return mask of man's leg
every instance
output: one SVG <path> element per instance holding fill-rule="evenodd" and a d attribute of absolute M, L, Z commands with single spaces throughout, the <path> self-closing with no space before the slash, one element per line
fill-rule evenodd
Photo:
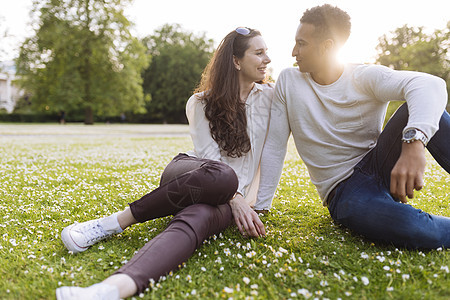
<path fill-rule="evenodd" d="M 436 248 L 441 246 L 450 247 L 450 219 L 425 213 L 409 205 L 396 202 L 389 193 L 391 171 L 400 155 L 402 142 L 401 138 L 403 129 L 406 125 L 408 118 L 407 106 L 403 105 L 393 116 L 380 136 L 377 145 L 357 166 L 353 175 L 336 189 L 336 194 L 329 207 L 333 219 L 355 231 L 362 234 L 371 239 L 387 241 L 399 246 L 411 248 Z M 430 152 L 445 170 L 449 170 L 450 147 L 446 146 L 450 132 L 450 118 L 448 113 L 444 113 L 441 119 L 439 130 L 428 144 Z"/>
<path fill-rule="evenodd" d="M 440 247 L 450 247 L 450 218 L 432 215 L 415 208 L 410 205 L 401 203 L 394 200 L 387 189 L 380 180 L 373 175 L 364 173 L 357 168 L 353 175 L 342 185 L 338 187 L 335 197 L 329 207 L 333 219 L 356 232 L 372 240 L 391 243 L 398 247 L 434 249 Z"/>
<path fill-rule="evenodd" d="M 450 174 L 450 117 L 449 113 L 445 111 L 442 116 L 439 125 L 439 129 L 429 142 L 427 146 L 428 150 L 439 164 Z"/>
<path fill-rule="evenodd" d="M 398 109 L 386 125 L 378 140 L 375 148 L 371 150 L 357 166 L 365 172 L 376 175 L 383 180 L 383 184 L 389 188 L 390 184 L 391 172 L 400 155 L 402 147 L 402 132 L 408 121 L 408 111 L 406 103 Z M 439 124 L 439 129 L 429 142 L 427 148 L 434 158 L 441 166 L 445 170 L 450 174 L 450 149 L 449 145 L 450 129 L 450 115 L 444 111 Z"/>

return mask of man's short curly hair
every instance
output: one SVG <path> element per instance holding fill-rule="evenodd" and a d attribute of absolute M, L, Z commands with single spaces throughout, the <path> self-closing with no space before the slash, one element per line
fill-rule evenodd
<path fill-rule="evenodd" d="M 346 42 L 350 34 L 351 26 L 350 17 L 346 12 L 335 6 L 332 6 L 328 4 L 323 5 L 314 7 L 306 10 L 300 20 L 301 23 L 306 23 L 311 24 L 315 26 L 315 32 L 318 38 L 326 39 L 330 38 L 334 40 L 342 43 Z"/>

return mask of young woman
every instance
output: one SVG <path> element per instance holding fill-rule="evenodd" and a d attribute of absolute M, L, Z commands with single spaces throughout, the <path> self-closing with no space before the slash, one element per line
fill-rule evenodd
<path fill-rule="evenodd" d="M 113 234 L 119 233 L 132 224 L 169 215 L 175 215 L 165 230 L 149 242 L 124 266 L 104 281 L 86 288 L 76 287 L 61 287 L 56 290 L 57 299 L 116 299 L 128 297 L 146 290 L 151 279 L 156 280 L 175 269 L 190 257 L 206 238 L 222 231 L 230 225 L 233 219 L 242 235 L 265 236 L 264 227 L 257 214 L 250 206 L 255 201 L 259 178 L 259 163 L 268 127 L 273 90 L 272 85 L 263 83 L 266 77 L 267 66 L 271 61 L 267 54 L 267 48 L 259 32 L 245 27 L 240 27 L 228 34 L 222 41 L 204 72 L 197 92 L 188 100 L 186 109 L 194 150 L 176 156 L 165 169 L 158 188 L 134 202 L 123 211 L 104 218 L 70 225 L 62 230 L 62 240 L 67 249 L 75 253 L 87 250 L 93 244 Z"/>

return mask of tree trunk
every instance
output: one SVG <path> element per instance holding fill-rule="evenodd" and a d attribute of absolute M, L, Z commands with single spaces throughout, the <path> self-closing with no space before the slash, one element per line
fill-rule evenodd
<path fill-rule="evenodd" d="M 94 123 L 93 110 L 91 104 L 92 103 L 90 87 L 91 82 L 90 71 L 91 66 L 90 62 L 91 52 L 92 54 L 91 47 L 91 30 L 90 32 L 91 19 L 89 6 L 90 0 L 86 0 L 85 3 L 85 7 L 86 19 L 84 27 L 86 34 L 87 39 L 84 44 L 83 50 L 84 54 L 84 60 L 83 71 L 85 95 L 84 101 L 89 105 L 85 107 L 85 118 L 84 125 L 93 125 Z"/>
<path fill-rule="evenodd" d="M 85 110 L 85 119 L 84 124 L 87 125 L 93 125 L 94 123 L 93 112 L 92 107 L 87 107 Z"/>

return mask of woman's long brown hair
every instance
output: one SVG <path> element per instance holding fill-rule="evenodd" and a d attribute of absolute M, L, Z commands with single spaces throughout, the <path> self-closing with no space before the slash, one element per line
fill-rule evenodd
<path fill-rule="evenodd" d="M 233 56 L 239 59 L 243 57 L 245 52 L 249 47 L 249 40 L 256 36 L 261 35 L 259 31 L 251 30 L 249 34 L 245 35 L 240 34 L 235 31 L 230 32 L 220 43 L 211 60 L 202 75 L 202 80 L 195 92 L 203 92 L 199 99 L 205 102 L 205 115 L 209 122 L 210 131 L 213 138 L 222 150 L 226 152 L 229 157 L 239 157 L 250 151 L 251 147 L 250 140 L 247 131 L 247 122 L 245 104 L 240 97 L 240 89 L 238 73 L 234 65 Z"/>

